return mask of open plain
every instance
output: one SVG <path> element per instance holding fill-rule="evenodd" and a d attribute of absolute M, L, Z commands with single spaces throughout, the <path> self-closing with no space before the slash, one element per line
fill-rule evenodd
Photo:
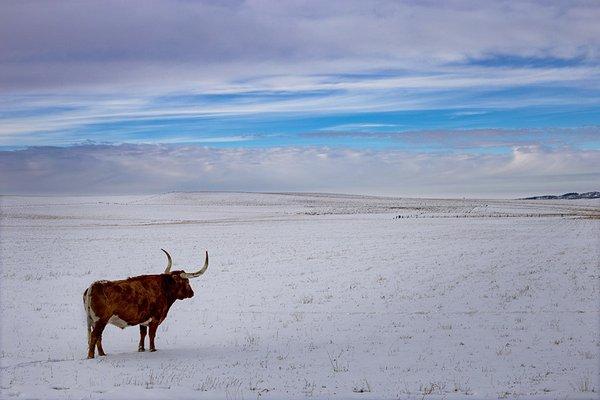
<path fill-rule="evenodd" d="M 234 399 L 271 398 L 598 398 L 600 389 L 600 204 L 597 200 L 553 201 L 408 199 L 318 194 L 170 193 L 152 196 L 86 197 L 1 197 L 0 365 L 2 398 L 119 399 L 139 398 Z M 157 353 L 137 353 L 138 328 L 106 327 L 103 343 L 108 356 L 86 360 L 86 326 L 81 294 L 94 281 L 163 272 L 166 262 L 160 248 L 165 248 L 174 256 L 174 269 L 195 270 L 203 261 L 204 248 L 211 256 L 208 273 L 192 282 L 196 296 L 175 303 L 157 333 Z"/>

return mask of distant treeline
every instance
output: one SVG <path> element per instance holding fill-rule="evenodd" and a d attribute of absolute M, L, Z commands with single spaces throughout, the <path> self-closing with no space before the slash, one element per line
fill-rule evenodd
<path fill-rule="evenodd" d="M 593 192 L 579 193 L 575 192 L 567 193 L 560 195 L 546 195 L 530 197 L 524 198 L 519 200 L 542 200 L 565 199 L 593 199 L 600 198 L 600 191 L 591 191 Z"/>

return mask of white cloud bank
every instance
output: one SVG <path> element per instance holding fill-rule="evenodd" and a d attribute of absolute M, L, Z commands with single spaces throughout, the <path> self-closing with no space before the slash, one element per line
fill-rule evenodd
<path fill-rule="evenodd" d="M 124 144 L 116 146 L 106 145 L 86 145 L 62 148 L 48 147 L 36 147 L 18 151 L 0 151 L 0 189 L 2 194 L 105 194 L 154 193 L 168 191 L 222 190 L 263 191 L 312 191 L 411 196 L 452 197 L 518 197 L 533 194 L 596 190 L 600 177 L 600 151 L 563 149 L 552 150 L 537 146 L 515 147 L 511 154 L 495 155 L 441 154 L 419 154 L 390 150 L 360 150 L 317 148 L 221 149 L 200 146 L 148 145 Z"/>

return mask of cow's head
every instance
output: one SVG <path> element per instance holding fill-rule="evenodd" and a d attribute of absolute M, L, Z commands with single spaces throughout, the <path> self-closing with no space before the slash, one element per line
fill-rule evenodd
<path fill-rule="evenodd" d="M 192 273 L 187 273 L 181 270 L 175 271 L 171 271 L 172 261 L 171 257 L 167 251 L 163 249 L 161 249 L 167 256 L 168 260 L 168 264 L 163 274 L 168 276 L 173 296 L 177 299 L 181 300 L 193 297 L 194 293 L 189 283 L 189 279 L 197 277 L 203 274 L 207 270 L 208 264 L 208 251 L 205 252 L 205 261 L 203 266 L 199 271 Z"/>
<path fill-rule="evenodd" d="M 171 288 L 172 294 L 176 299 L 181 300 L 193 297 L 194 293 L 191 287 L 188 279 L 182 277 L 181 275 L 186 273 L 183 271 L 173 271 L 168 274 Z"/>

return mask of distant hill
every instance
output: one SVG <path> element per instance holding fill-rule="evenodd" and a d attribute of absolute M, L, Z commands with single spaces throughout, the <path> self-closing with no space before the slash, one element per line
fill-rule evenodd
<path fill-rule="evenodd" d="M 579 193 L 574 192 L 568 193 L 561 195 L 547 195 L 537 196 L 524 198 L 521 200 L 544 200 L 561 199 L 565 199 L 569 200 L 574 199 L 593 199 L 600 198 L 600 191 L 591 191 L 593 192 Z"/>

